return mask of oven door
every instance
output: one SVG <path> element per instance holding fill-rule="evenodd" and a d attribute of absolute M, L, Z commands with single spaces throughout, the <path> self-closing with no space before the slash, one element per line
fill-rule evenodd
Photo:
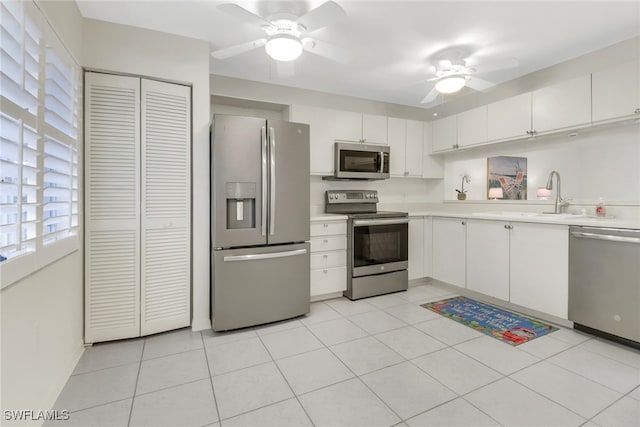
<path fill-rule="evenodd" d="M 337 178 L 360 179 L 384 179 L 389 178 L 389 147 L 358 144 L 336 143 L 335 148 L 336 157 L 335 160 Z"/>
<path fill-rule="evenodd" d="M 408 265 L 408 218 L 404 217 L 397 218 L 373 219 L 356 219 L 352 221 L 351 252 L 352 277 L 357 277 L 385 273 L 407 269 Z"/>

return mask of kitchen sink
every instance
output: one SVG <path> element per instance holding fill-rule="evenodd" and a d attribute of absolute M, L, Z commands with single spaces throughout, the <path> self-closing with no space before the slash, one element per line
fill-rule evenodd
<path fill-rule="evenodd" d="M 523 212 L 501 211 L 493 211 L 489 212 L 478 212 L 471 214 L 474 215 L 479 216 L 502 217 L 534 217 L 540 214 L 539 213 L 531 212 Z"/>
<path fill-rule="evenodd" d="M 526 218 L 537 218 L 560 219 L 567 219 L 578 218 L 587 216 L 583 214 L 565 213 L 557 213 L 545 212 L 541 213 L 537 212 L 522 212 L 500 211 L 494 211 L 492 212 L 478 212 L 471 214 L 475 216 L 480 216 L 502 218 L 513 217 Z"/>

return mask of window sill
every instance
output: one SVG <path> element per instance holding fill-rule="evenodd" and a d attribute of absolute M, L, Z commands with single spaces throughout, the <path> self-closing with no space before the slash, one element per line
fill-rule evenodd
<path fill-rule="evenodd" d="M 79 249 L 79 237 L 74 235 L 49 244 L 35 252 L 29 252 L 9 259 L 0 263 L 0 289 L 4 289 L 10 286 L 41 269 L 70 254 Z"/>

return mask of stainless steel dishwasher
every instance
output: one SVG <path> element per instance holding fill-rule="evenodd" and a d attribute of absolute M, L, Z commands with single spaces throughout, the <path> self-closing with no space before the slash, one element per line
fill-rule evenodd
<path fill-rule="evenodd" d="M 569 251 L 569 320 L 573 321 L 575 328 L 604 336 L 640 348 L 640 230 L 572 226 L 570 230 Z"/>

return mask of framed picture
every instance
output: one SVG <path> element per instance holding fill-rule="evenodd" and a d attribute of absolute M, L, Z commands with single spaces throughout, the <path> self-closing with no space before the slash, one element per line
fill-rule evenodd
<path fill-rule="evenodd" d="M 498 156 L 487 158 L 487 199 L 516 200 L 527 200 L 527 158 L 523 157 Z"/>

